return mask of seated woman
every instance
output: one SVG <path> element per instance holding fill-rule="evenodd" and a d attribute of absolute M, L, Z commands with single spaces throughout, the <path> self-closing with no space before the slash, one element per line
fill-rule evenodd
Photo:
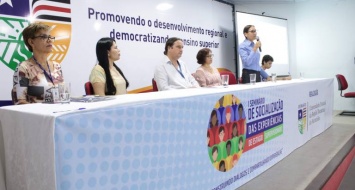
<path fill-rule="evenodd" d="M 97 42 L 96 49 L 96 53 L 98 64 L 94 66 L 90 75 L 90 82 L 92 83 L 95 95 L 105 96 L 106 95 L 117 95 L 126 94 L 129 83 L 120 69 L 114 62 L 120 59 L 120 51 L 117 47 L 115 40 L 111 38 L 102 38 Z"/>
<path fill-rule="evenodd" d="M 12 99 L 14 104 L 38 103 L 41 102 L 53 102 L 53 98 L 51 89 L 64 81 L 60 64 L 53 61 L 47 60 L 49 55 L 52 51 L 53 42 L 55 41 L 55 37 L 50 35 L 50 26 L 38 22 L 31 24 L 24 29 L 22 33 L 25 44 L 29 51 L 33 52 L 32 57 L 24 61 L 18 65 L 14 73 L 13 79 L 14 83 L 12 91 Z"/>
<path fill-rule="evenodd" d="M 198 51 L 197 56 L 196 56 L 198 64 L 201 64 L 201 66 L 197 68 L 197 69 L 194 75 L 193 75 L 198 82 L 201 87 L 204 87 L 217 86 L 221 85 L 221 79 L 220 74 L 217 69 L 211 66 L 213 56 L 212 51 L 208 48 L 204 48 Z"/>

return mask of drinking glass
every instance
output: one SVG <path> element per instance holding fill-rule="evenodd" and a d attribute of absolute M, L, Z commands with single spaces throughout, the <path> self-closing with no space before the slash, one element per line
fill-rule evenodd
<path fill-rule="evenodd" d="M 276 82 L 276 73 L 273 73 L 271 74 L 272 82 Z"/>
<path fill-rule="evenodd" d="M 222 84 L 224 87 L 228 87 L 229 81 L 229 75 L 221 75 Z"/>
<path fill-rule="evenodd" d="M 250 80 L 250 84 L 255 85 L 256 81 L 256 74 L 249 74 Z"/>
<path fill-rule="evenodd" d="M 303 80 L 305 76 L 303 75 L 305 75 L 304 72 L 300 72 L 300 79 Z"/>
<path fill-rule="evenodd" d="M 59 91 L 59 102 L 62 103 L 70 103 L 70 99 L 71 85 L 70 83 L 62 83 L 58 85 Z"/>

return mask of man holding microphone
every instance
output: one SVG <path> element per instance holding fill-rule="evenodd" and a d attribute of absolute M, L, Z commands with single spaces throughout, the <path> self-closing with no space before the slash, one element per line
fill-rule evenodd
<path fill-rule="evenodd" d="M 243 32 L 245 39 L 239 46 L 239 54 L 241 58 L 243 67 L 242 74 L 242 83 L 250 83 L 250 79 L 249 74 L 256 74 L 256 82 L 260 82 L 261 81 L 260 74 L 260 69 L 261 69 L 259 65 L 260 61 L 261 43 L 259 40 L 255 27 L 252 25 L 248 25 L 244 27 Z M 256 40 L 256 42 L 253 41 Z"/>

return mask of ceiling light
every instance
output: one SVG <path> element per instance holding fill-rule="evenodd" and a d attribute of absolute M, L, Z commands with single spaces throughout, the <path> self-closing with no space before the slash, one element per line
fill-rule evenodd
<path fill-rule="evenodd" d="M 172 4 L 166 3 L 160 3 L 162 4 L 158 4 L 156 8 L 158 10 L 165 11 L 170 9 L 174 6 Z"/>

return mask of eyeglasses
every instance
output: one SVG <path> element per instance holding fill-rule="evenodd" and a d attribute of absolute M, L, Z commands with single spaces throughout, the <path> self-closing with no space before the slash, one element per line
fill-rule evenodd
<path fill-rule="evenodd" d="M 55 37 L 48 35 L 49 36 L 45 35 L 41 35 L 39 36 L 34 36 L 33 39 L 38 38 L 42 39 L 43 41 L 48 40 L 46 41 L 52 40 L 53 43 L 55 41 Z"/>
<path fill-rule="evenodd" d="M 209 54 L 211 55 L 207 55 L 206 57 L 213 58 L 214 56 L 214 54 Z"/>
<path fill-rule="evenodd" d="M 252 30 L 248 32 L 254 33 L 258 32 L 256 30 Z"/>

